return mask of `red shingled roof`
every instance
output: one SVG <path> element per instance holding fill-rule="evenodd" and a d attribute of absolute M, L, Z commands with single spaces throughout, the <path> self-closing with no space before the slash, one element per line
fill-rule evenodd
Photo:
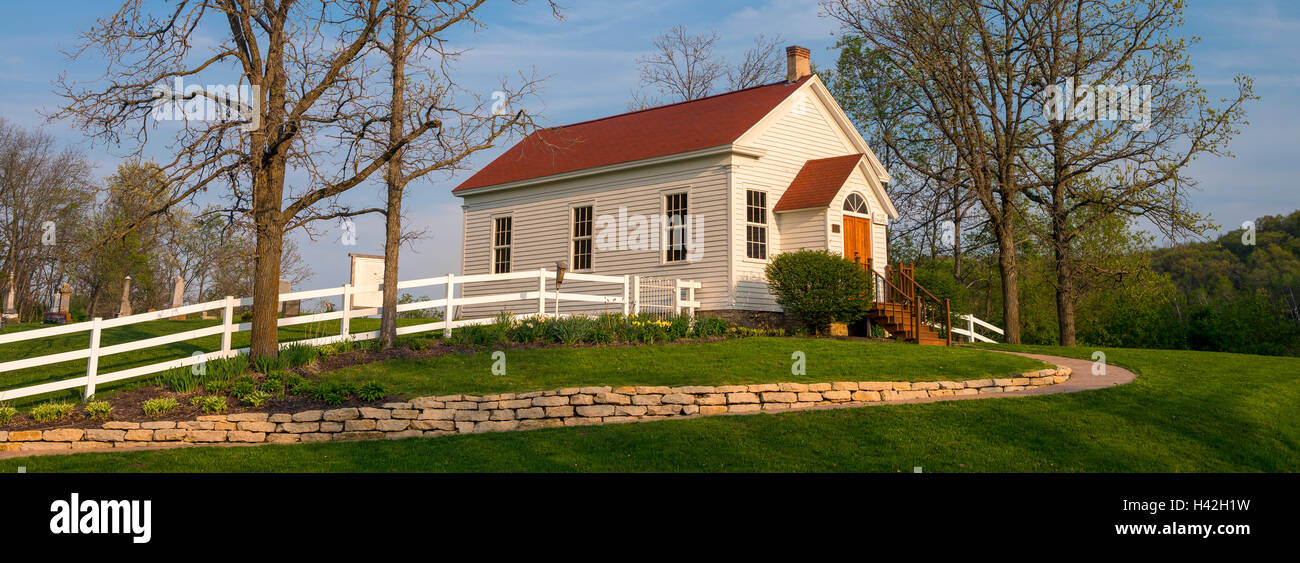
<path fill-rule="evenodd" d="M 828 206 L 834 198 L 864 155 L 862 153 L 806 161 L 798 173 L 773 209 L 774 212 Z"/>
<path fill-rule="evenodd" d="M 483 187 L 715 147 L 732 143 L 806 81 L 806 77 L 794 83 L 780 82 L 560 127 L 538 130 L 515 145 L 453 190 L 459 192 Z"/>

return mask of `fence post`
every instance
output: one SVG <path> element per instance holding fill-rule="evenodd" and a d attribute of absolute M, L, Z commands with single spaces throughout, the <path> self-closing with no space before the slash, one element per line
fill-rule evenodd
<path fill-rule="evenodd" d="M 348 339 L 350 332 L 350 323 L 351 305 L 352 287 L 350 283 L 344 285 L 342 295 L 343 299 L 340 332 L 340 338 L 344 340 Z"/>
<path fill-rule="evenodd" d="M 973 315 L 968 314 L 966 318 L 968 322 L 968 341 L 971 343 L 975 342 L 975 326 L 974 319 Z"/>
<path fill-rule="evenodd" d="M 630 276 L 624 274 L 623 279 L 623 316 L 628 316 L 630 309 L 629 292 Z"/>
<path fill-rule="evenodd" d="M 675 279 L 673 283 L 673 288 L 672 305 L 674 309 L 674 315 L 681 315 L 681 283 L 680 279 Z"/>
<path fill-rule="evenodd" d="M 222 358 L 227 358 L 232 356 L 232 338 L 233 326 L 234 298 L 231 296 L 226 296 L 223 311 L 222 354 Z"/>
<path fill-rule="evenodd" d="M 93 397 L 95 393 L 95 381 L 97 373 L 97 366 L 101 336 L 101 330 L 102 318 L 96 316 L 92 322 L 92 328 L 90 340 L 90 354 L 87 361 L 87 370 L 86 399 Z"/>
<path fill-rule="evenodd" d="M 950 300 L 946 297 L 944 300 L 944 304 L 946 320 L 946 345 L 951 347 L 952 341 L 952 321 L 950 305 Z"/>
<path fill-rule="evenodd" d="M 692 304 L 688 306 L 688 313 L 691 318 L 694 318 L 695 314 L 695 308 L 694 304 L 695 300 L 695 282 L 691 280 L 687 291 L 688 295 L 688 300 Z"/>
<path fill-rule="evenodd" d="M 633 314 L 639 314 L 641 305 L 640 300 L 641 295 L 640 284 L 641 277 L 637 275 L 632 277 L 634 299 Z"/>
<path fill-rule="evenodd" d="M 538 294 L 538 317 L 545 317 L 545 298 L 546 286 L 545 282 L 546 278 L 546 270 L 544 267 L 538 269 Z"/>
<path fill-rule="evenodd" d="M 454 274 L 447 274 L 446 293 L 446 308 L 444 318 L 443 338 L 446 339 L 451 335 L 454 312 L 454 299 L 455 287 Z"/>

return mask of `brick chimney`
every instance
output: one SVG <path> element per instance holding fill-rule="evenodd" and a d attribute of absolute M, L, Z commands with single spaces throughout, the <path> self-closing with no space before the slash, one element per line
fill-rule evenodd
<path fill-rule="evenodd" d="M 799 46 L 789 46 L 786 48 L 787 60 L 787 82 L 795 82 L 804 77 L 811 75 L 810 62 L 810 53 L 809 49 Z"/>

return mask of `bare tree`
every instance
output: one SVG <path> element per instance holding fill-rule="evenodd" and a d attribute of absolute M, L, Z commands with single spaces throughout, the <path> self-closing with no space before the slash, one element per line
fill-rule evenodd
<path fill-rule="evenodd" d="M 48 308 L 56 288 L 65 281 L 67 255 L 75 250 L 72 234 L 78 218 L 94 200 L 95 191 L 90 179 L 91 166 L 82 153 L 70 149 L 58 150 L 52 137 L 40 130 L 28 131 L 0 118 L 0 286 L 7 292 L 10 273 L 14 279 L 19 318 L 30 319 Z"/>
<path fill-rule="evenodd" d="M 338 196 L 364 182 L 405 146 L 440 127 L 449 107 L 408 107 L 406 115 L 416 116 L 399 140 L 377 147 L 365 137 L 366 124 L 387 121 L 370 111 L 377 93 L 365 88 L 372 71 L 366 57 L 393 10 L 386 0 L 210 0 L 179 0 L 163 15 L 152 14 L 142 0 L 126 0 L 114 15 L 101 19 L 85 34 L 75 56 L 95 52 L 108 61 L 103 82 L 86 86 L 61 78 L 58 87 L 66 103 L 53 117 L 71 119 L 97 140 L 120 145 L 125 137 L 139 152 L 160 124 L 150 117 L 164 99 L 189 107 L 217 108 L 218 118 L 207 120 L 185 119 L 175 128 L 171 142 L 176 158 L 160 165 L 169 178 L 161 204 L 138 220 L 160 213 L 214 185 L 229 185 L 232 211 L 249 215 L 256 239 L 251 352 L 254 357 L 278 355 L 276 323 L 278 287 L 285 232 L 318 221 L 377 211 L 333 205 Z M 202 73 L 221 73 L 252 89 L 253 96 L 247 100 L 202 90 L 168 88 L 175 81 L 196 81 Z M 285 180 L 289 170 L 299 171 L 309 178 L 304 184 L 290 185 Z"/>
<path fill-rule="evenodd" d="M 779 47 L 782 40 L 780 35 L 769 38 L 761 34 L 755 38 L 754 46 L 744 53 L 741 60 L 736 66 L 727 68 L 726 75 L 728 82 L 728 89 L 733 91 L 761 85 L 773 82 L 784 76 L 786 72 L 786 64 Z"/>
<path fill-rule="evenodd" d="M 760 34 L 756 39 L 754 46 L 745 52 L 740 62 L 735 67 L 729 67 L 724 57 L 714 55 L 714 49 L 721 37 L 716 31 L 697 34 L 689 34 L 686 27 L 678 25 L 653 41 L 654 53 L 636 59 L 640 76 L 640 90 L 633 92 L 628 107 L 634 110 L 670 103 L 698 99 L 713 94 L 718 84 L 725 79 L 728 90 L 736 90 L 773 82 L 785 76 L 785 62 L 777 47 L 781 40 L 780 35 L 770 38 Z"/>
<path fill-rule="evenodd" d="M 402 197 L 409 183 L 435 171 L 452 171 L 461 168 L 469 156 L 492 147 L 502 137 L 525 133 L 534 126 L 533 117 L 521 110 L 511 111 L 524 97 L 534 94 L 537 82 L 527 77 L 513 90 L 505 83 L 487 100 L 470 94 L 457 86 L 449 66 L 462 53 L 445 48 L 440 34 L 452 25 L 463 24 L 477 28 L 482 25 L 474 17 L 474 11 L 484 2 L 454 2 L 419 0 L 393 0 L 389 39 L 376 44 L 389 61 L 389 103 L 377 113 L 387 115 L 388 135 L 376 144 L 384 148 L 394 148 L 385 175 L 386 198 L 385 253 L 381 326 L 381 339 L 385 347 L 391 346 L 396 336 L 397 321 L 399 252 L 406 233 L 402 230 Z M 437 135 L 406 144 L 404 140 L 413 126 L 420 124 L 420 115 L 408 112 L 412 108 L 442 108 L 443 119 Z M 427 59 L 432 64 L 419 64 Z"/>

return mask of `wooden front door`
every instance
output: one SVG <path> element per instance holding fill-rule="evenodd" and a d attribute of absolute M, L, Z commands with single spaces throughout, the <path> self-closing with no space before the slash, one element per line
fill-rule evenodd
<path fill-rule="evenodd" d="M 871 257 L 871 221 L 865 218 L 843 215 L 844 228 L 843 245 L 844 256 L 850 260 L 854 260 L 866 265 Z"/>

